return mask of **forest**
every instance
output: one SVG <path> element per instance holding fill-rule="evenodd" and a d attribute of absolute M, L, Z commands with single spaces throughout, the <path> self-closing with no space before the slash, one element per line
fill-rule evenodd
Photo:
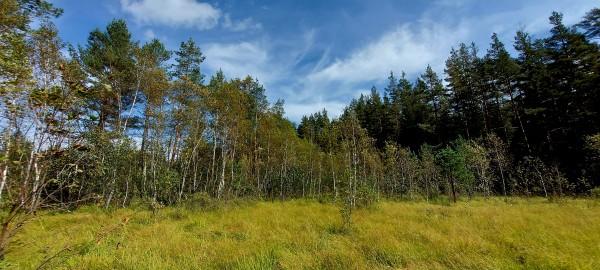
<path fill-rule="evenodd" d="M 564 25 L 561 12 L 550 13 L 547 36 L 539 37 L 517 30 L 513 40 L 502 41 L 495 33 L 482 49 L 473 43 L 454 44 L 441 75 L 428 65 L 417 79 L 390 72 L 385 89 L 375 89 L 351 101 L 340 116 L 330 117 L 326 108 L 294 123 L 285 117 L 284 101 L 269 102 L 258 77 L 228 78 L 223 70 L 209 77 L 203 71 L 203 47 L 191 38 L 180 43 L 178 50 L 170 51 L 158 38 L 145 43 L 133 39 L 125 20 L 114 19 L 102 29 L 91 29 L 85 44 L 67 44 L 60 39 L 54 21 L 64 11 L 43 0 L 2 0 L 0 6 L 0 203 L 1 212 L 0 255 L 3 259 L 14 235 L 41 211 L 71 211 L 92 205 L 105 209 L 130 208 L 141 203 L 154 210 L 196 201 L 228 201 L 242 198 L 263 201 L 283 201 L 303 199 L 341 203 L 343 217 L 378 200 L 435 201 L 445 197 L 450 203 L 480 197 L 531 198 L 600 197 L 600 9 L 592 9 L 576 25 Z"/>

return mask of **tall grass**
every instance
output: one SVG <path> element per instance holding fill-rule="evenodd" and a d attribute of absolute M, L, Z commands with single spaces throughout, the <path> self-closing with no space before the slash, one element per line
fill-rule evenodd
<path fill-rule="evenodd" d="M 72 213 L 46 213 L 25 226 L 23 231 L 15 237 L 0 268 L 13 269 L 34 269 L 43 264 L 42 268 L 55 269 L 396 269 L 600 269 L 600 202 L 591 200 L 569 199 L 552 202 L 541 199 L 505 199 L 493 198 L 459 202 L 455 206 L 422 202 L 381 202 L 370 208 L 353 211 L 351 231 L 336 230 L 342 223 L 338 206 L 303 200 L 280 202 L 255 202 L 204 210 L 186 207 L 160 209 L 156 214 L 144 209 L 120 209 L 109 213 L 93 207 L 80 209 Z"/>

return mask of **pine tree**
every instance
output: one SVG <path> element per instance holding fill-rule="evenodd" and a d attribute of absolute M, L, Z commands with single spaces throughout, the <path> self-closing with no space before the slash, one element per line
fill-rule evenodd
<path fill-rule="evenodd" d="M 448 139 L 449 135 L 447 131 L 449 127 L 448 102 L 447 93 L 442 81 L 428 64 L 424 74 L 422 74 L 420 78 L 425 85 L 425 91 L 426 101 L 431 110 L 432 115 L 429 120 L 429 125 L 431 130 L 435 135 L 436 138 L 432 139 L 433 143 L 436 144 L 440 143 Z"/>
<path fill-rule="evenodd" d="M 492 36 L 492 41 L 484 59 L 485 85 L 489 90 L 491 102 L 493 104 L 492 117 L 494 121 L 492 128 L 493 133 L 499 134 L 506 140 L 511 140 L 513 129 L 511 121 L 513 117 L 524 139 L 526 145 L 528 145 L 528 141 L 522 117 L 522 109 L 517 101 L 520 98 L 515 86 L 517 77 L 519 70 L 519 66 L 510 55 L 495 33 Z M 504 110 L 509 107 L 511 114 Z M 508 104 L 505 103 L 505 97 L 508 97 Z"/>
<path fill-rule="evenodd" d="M 463 43 L 461 43 L 458 50 L 452 49 L 449 59 L 446 62 L 446 72 L 448 76 L 447 80 L 451 94 L 451 98 L 456 119 L 462 126 L 464 130 L 462 134 L 468 138 L 475 138 L 487 132 L 487 102 L 485 93 L 480 84 L 479 61 L 476 48 L 473 44 L 469 46 Z"/>
<path fill-rule="evenodd" d="M 581 28 L 586 31 L 584 33 L 588 38 L 592 39 L 596 39 L 600 38 L 600 8 L 595 8 L 586 13 L 586 14 L 582 21 L 578 24 L 576 26 Z"/>
<path fill-rule="evenodd" d="M 86 47 L 80 49 L 80 52 L 83 64 L 90 77 L 90 83 L 94 85 L 93 90 L 93 95 L 89 100 L 90 109 L 95 113 L 94 117 L 97 117 L 97 125 L 103 130 L 111 130 L 121 132 L 122 128 L 122 113 L 126 111 L 132 104 L 135 98 L 135 64 L 134 57 L 135 45 L 131 40 L 131 35 L 124 20 L 114 20 L 108 24 L 105 31 L 95 30 L 90 33 Z"/>

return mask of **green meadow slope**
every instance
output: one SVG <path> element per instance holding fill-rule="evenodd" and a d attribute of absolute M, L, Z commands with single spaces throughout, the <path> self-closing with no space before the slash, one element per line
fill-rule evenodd
<path fill-rule="evenodd" d="M 303 200 L 280 202 L 246 202 L 226 205 L 210 210 L 181 207 L 160 209 L 156 214 L 146 210 L 124 209 L 106 212 L 90 206 L 71 213 L 45 214 L 31 221 L 13 240 L 9 248 L 6 261 L 0 264 L 0 268 L 13 269 L 34 269 L 40 266 L 47 269 L 524 269 L 600 269 L 600 201 L 577 199 L 567 199 L 552 203 L 542 199 L 511 199 L 507 202 L 499 198 L 461 201 L 453 206 L 423 202 L 380 202 L 370 208 L 354 211 L 352 218 L 352 229 L 348 231 L 341 229 L 340 209 L 336 205 Z"/>

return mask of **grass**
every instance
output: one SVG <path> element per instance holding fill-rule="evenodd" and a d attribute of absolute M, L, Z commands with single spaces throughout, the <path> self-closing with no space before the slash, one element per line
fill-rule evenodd
<path fill-rule="evenodd" d="M 161 209 L 156 216 L 145 210 L 123 209 L 107 212 L 91 206 L 72 213 L 48 213 L 33 220 L 13 240 L 9 248 L 6 261 L 0 263 L 0 268 L 13 269 L 35 269 L 46 260 L 42 268 L 53 269 L 504 269 L 600 269 L 600 200 L 568 199 L 552 202 L 542 199 L 511 199 L 507 202 L 498 198 L 465 201 L 449 206 L 420 202 L 381 202 L 370 208 L 354 211 L 352 230 L 340 230 L 341 218 L 336 205 L 301 200 L 282 202 L 258 202 L 222 207 L 211 211 L 193 210 L 182 207 Z"/>

